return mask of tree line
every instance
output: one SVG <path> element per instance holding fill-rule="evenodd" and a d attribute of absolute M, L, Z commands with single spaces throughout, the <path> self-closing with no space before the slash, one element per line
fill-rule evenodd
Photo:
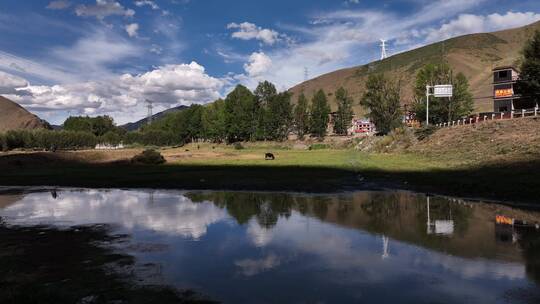
<path fill-rule="evenodd" d="M 278 92 L 275 86 L 267 81 L 262 81 L 253 92 L 244 86 L 239 85 L 223 99 L 218 100 L 206 106 L 193 105 L 182 111 L 168 114 L 163 118 L 141 128 L 141 132 L 163 132 L 174 134 L 183 142 L 190 142 L 202 140 L 220 143 L 222 142 L 231 143 L 245 141 L 281 141 L 287 139 L 290 133 L 296 133 L 301 140 L 308 135 L 321 139 L 327 135 L 327 128 L 331 111 L 326 92 L 322 90 L 317 91 L 309 103 L 306 97 L 302 92 L 297 98 L 297 102 L 293 105 L 291 92 Z M 353 114 L 352 107 L 352 100 L 345 89 L 339 88 L 335 94 L 338 107 L 334 132 L 345 135 L 351 123 Z"/>

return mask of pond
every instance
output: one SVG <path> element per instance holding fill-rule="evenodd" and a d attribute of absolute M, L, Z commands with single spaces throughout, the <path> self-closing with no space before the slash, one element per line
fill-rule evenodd
<path fill-rule="evenodd" d="M 0 216 L 6 224 L 29 225 L 44 224 L 62 227 L 91 224 L 111 224 L 115 232 L 129 234 L 129 240 L 117 248 L 134 256 L 140 265 L 156 265 L 143 275 L 143 279 L 156 280 L 179 289 L 194 290 L 212 299 L 228 303 L 397 303 L 526 303 L 540 300 L 540 229 L 533 227 L 520 227 L 496 224 L 496 216 L 503 216 L 533 223 L 540 222 L 540 212 L 498 205 L 398 191 L 356 192 L 324 195 L 248 192 L 204 192 L 145 190 L 38 189 L 0 191 Z"/>

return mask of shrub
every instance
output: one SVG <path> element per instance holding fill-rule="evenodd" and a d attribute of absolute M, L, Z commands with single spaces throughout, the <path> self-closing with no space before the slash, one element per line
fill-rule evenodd
<path fill-rule="evenodd" d="M 162 153 L 152 149 L 148 149 L 137 155 L 132 158 L 132 162 L 135 163 L 153 165 L 157 165 L 162 164 L 166 162 L 164 157 L 160 154 Z"/>
<path fill-rule="evenodd" d="M 415 131 L 414 133 L 417 139 L 421 141 L 427 138 L 433 134 L 439 129 L 437 127 L 433 125 L 428 125 L 430 126 L 425 126 L 416 130 Z"/>
<path fill-rule="evenodd" d="M 374 148 L 376 152 L 385 152 L 383 153 L 393 152 L 406 149 L 413 145 L 416 141 L 416 139 L 413 135 L 412 132 L 405 128 L 396 128 L 387 135 L 380 138 L 375 144 Z"/>
<path fill-rule="evenodd" d="M 93 134 L 86 132 L 62 131 L 38 130 L 11 130 L 0 136 L 0 147 L 2 150 L 25 149 L 70 149 L 93 148 L 96 144 L 97 140 Z"/>
<path fill-rule="evenodd" d="M 235 143 L 234 144 L 234 149 L 236 150 L 240 150 L 244 149 L 244 147 L 241 143 L 237 142 Z"/>

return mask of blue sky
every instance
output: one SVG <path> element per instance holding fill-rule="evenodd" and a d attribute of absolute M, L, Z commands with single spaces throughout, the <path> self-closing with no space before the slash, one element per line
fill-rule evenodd
<path fill-rule="evenodd" d="M 253 89 L 259 80 L 268 79 L 284 90 L 302 81 L 305 67 L 311 78 L 334 70 L 366 63 L 379 59 L 378 39 L 389 39 L 389 53 L 393 54 L 444 39 L 468 33 L 492 31 L 520 26 L 540 20 L 540 2 L 519 0 L 409 0 L 387 1 L 357 0 L 222 1 L 214 0 L 34 0 L 30 1 L 2 0 L 0 7 L 0 93 L 20 103 L 28 109 L 53 123 L 60 123 L 69 115 L 112 115 L 119 124 L 144 117 L 144 99 L 152 99 L 159 110 L 182 104 L 207 103 L 225 95 L 235 84 L 242 83 Z"/>

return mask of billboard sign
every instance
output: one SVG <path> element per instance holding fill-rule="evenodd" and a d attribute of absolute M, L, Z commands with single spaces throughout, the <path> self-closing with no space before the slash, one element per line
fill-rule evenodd
<path fill-rule="evenodd" d="M 514 93 L 512 88 L 508 88 L 506 89 L 499 89 L 495 90 L 495 98 L 510 97 L 511 97 L 515 94 Z"/>
<path fill-rule="evenodd" d="M 434 94 L 432 94 L 436 97 L 452 97 L 453 95 L 453 86 L 451 85 L 435 85 L 434 88 Z"/>

